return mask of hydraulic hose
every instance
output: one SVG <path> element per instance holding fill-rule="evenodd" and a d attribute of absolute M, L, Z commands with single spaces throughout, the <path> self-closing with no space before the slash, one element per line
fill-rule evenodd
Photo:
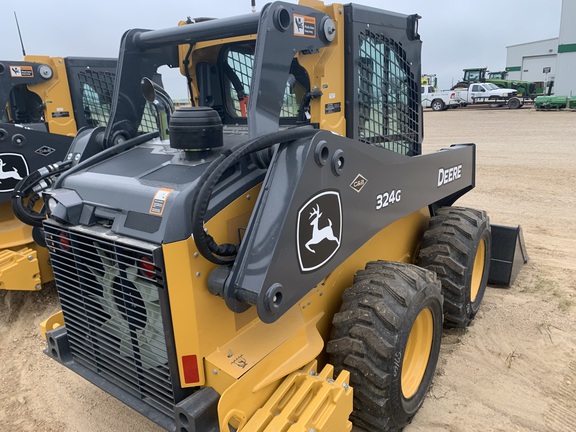
<path fill-rule="evenodd" d="M 44 213 L 34 212 L 33 207 L 38 198 L 35 198 L 34 195 L 51 186 L 52 182 L 50 178 L 67 170 L 73 161 L 65 161 L 49 165 L 34 171 L 20 181 L 15 187 L 12 194 L 12 205 L 15 216 L 25 224 L 33 226 L 41 226 L 45 217 Z M 32 195 L 30 201 L 26 207 L 23 202 L 26 197 Z"/>
<path fill-rule="evenodd" d="M 50 187 L 54 184 L 54 188 L 60 187 L 63 179 L 69 175 L 82 169 L 84 169 L 97 163 L 156 137 L 159 136 L 159 132 L 152 132 L 135 137 L 115 146 L 109 148 L 100 152 L 72 167 L 72 160 L 55 163 L 39 169 L 33 172 L 20 181 L 16 186 L 12 194 L 12 205 L 15 216 L 24 223 L 28 225 L 41 227 L 46 214 L 33 211 L 33 204 L 38 200 L 33 198 L 32 205 L 25 206 L 23 201 L 27 197 L 36 194 Z M 51 178 L 59 174 L 59 178 L 55 181 Z"/>
<path fill-rule="evenodd" d="M 220 245 L 215 242 L 212 236 L 205 232 L 204 227 L 205 217 L 210 199 L 216 185 L 226 170 L 235 164 L 242 158 L 254 152 L 268 148 L 279 143 L 283 143 L 309 137 L 315 134 L 318 130 L 308 128 L 294 128 L 265 135 L 250 140 L 224 152 L 209 165 L 198 181 L 198 186 L 195 190 L 193 196 L 192 229 L 193 237 L 199 252 L 206 259 L 216 264 L 223 265 L 228 265 L 234 262 L 239 246 L 235 244 L 224 244 Z"/>

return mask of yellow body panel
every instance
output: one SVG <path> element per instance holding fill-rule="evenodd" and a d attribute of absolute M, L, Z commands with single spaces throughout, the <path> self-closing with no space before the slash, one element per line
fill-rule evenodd
<path fill-rule="evenodd" d="M 32 238 L 32 228 L 19 221 L 12 212 L 11 202 L 0 203 L 0 289 L 7 290 L 37 290 L 41 288 L 42 284 L 53 280 L 53 275 L 49 260 L 48 251 L 35 243 Z"/>
<path fill-rule="evenodd" d="M 55 57 L 28 55 L 24 57 L 24 61 L 41 63 L 46 64 L 52 68 L 53 72 L 53 77 L 45 82 L 29 86 L 29 90 L 37 94 L 45 104 L 45 120 L 48 126 L 50 133 L 72 136 L 76 135 L 77 130 L 67 74 L 64 59 L 60 57 Z M 51 112 L 70 112 L 70 117 L 52 118 Z"/>
<path fill-rule="evenodd" d="M 344 21 L 343 8 L 341 4 L 334 4 L 325 6 L 323 2 L 316 0 L 300 0 L 300 5 L 311 7 L 327 14 L 334 21 L 336 30 L 334 39 L 330 45 L 321 50 L 320 55 L 298 55 L 299 62 L 308 72 L 311 82 L 311 87 L 322 91 L 322 96 L 310 102 L 310 112 L 313 122 L 318 123 L 321 129 L 328 130 L 341 135 L 346 135 L 345 106 L 344 47 Z M 325 108 L 327 104 L 340 104 L 341 111 L 327 114 Z"/>
<path fill-rule="evenodd" d="M 199 359 L 205 358 L 223 344 L 236 336 L 238 330 L 236 315 L 229 310 L 223 300 L 209 293 L 207 286 L 207 277 L 215 265 L 207 261 L 199 255 L 192 238 L 179 242 L 163 245 L 164 258 L 166 269 L 173 327 L 182 387 L 200 386 L 205 383 L 204 365 L 199 360 L 199 371 L 200 381 L 196 383 L 185 383 L 181 357 L 189 355 L 197 355 Z M 213 227 L 218 227 L 220 231 L 212 234 L 218 242 L 239 242 L 237 230 L 232 229 L 228 230 L 227 221 L 234 220 L 236 224 L 243 214 L 245 228 L 259 191 L 259 185 L 236 200 L 216 215 L 206 226 L 209 230 Z M 256 319 L 252 312 L 248 311 L 244 313 Z"/>
<path fill-rule="evenodd" d="M 286 314 L 281 319 L 282 322 L 277 325 L 272 326 L 264 324 L 260 321 L 256 320 L 244 329 L 239 334 L 207 357 L 206 360 L 220 371 L 225 373 L 236 379 L 240 378 L 243 374 L 268 354 L 282 345 L 288 342 L 294 335 L 295 329 L 299 329 L 303 328 L 304 322 L 301 313 L 297 310 L 293 309 Z M 255 345 L 250 341 L 257 340 L 261 342 Z M 250 348 L 247 352 L 246 347 Z"/>
<path fill-rule="evenodd" d="M 352 284 L 355 272 L 363 268 L 368 261 L 380 259 L 407 262 L 413 262 L 417 254 L 420 239 L 428 224 L 429 211 L 425 208 L 394 223 L 381 231 L 343 263 L 296 305 L 277 321 L 267 325 L 258 319 L 253 307 L 240 314 L 230 311 L 224 300 L 209 293 L 207 286 L 208 275 L 215 266 L 199 255 L 192 239 L 163 245 L 176 351 L 180 374 L 180 385 L 184 387 L 210 386 L 220 394 L 218 409 L 221 428 L 229 423 L 235 427 L 243 426 L 265 404 L 287 376 L 316 359 L 323 368 L 327 363 L 323 354 L 324 346 L 330 335 L 332 315 L 340 309 L 342 291 Z M 218 243 L 238 241 L 238 220 L 244 219 L 246 227 L 259 188 L 254 188 L 217 214 L 205 226 Z M 186 384 L 182 357 L 197 355 L 200 381 Z M 235 229 L 230 226 L 231 220 L 237 225 Z M 347 420 L 349 412 L 342 415 Z"/>
<path fill-rule="evenodd" d="M 292 372 L 303 367 L 318 355 L 323 348 L 324 343 L 315 326 L 315 321 L 296 328 L 295 334 L 276 349 L 263 358 L 222 393 L 218 405 L 219 420 L 222 430 L 227 430 L 224 426 L 230 423 L 235 427 L 240 427 L 252 416 L 256 409 L 264 405 L 281 383 L 283 378 Z M 285 321 L 281 318 L 276 323 L 269 325 L 259 322 L 260 325 L 270 327 L 268 338 L 274 338 L 274 331 L 285 325 Z M 247 338 L 247 345 L 244 351 L 249 352 L 256 350 L 261 340 Z M 207 384 L 212 386 L 212 380 L 208 380 Z"/>
<path fill-rule="evenodd" d="M 0 203 L 0 246 L 2 249 L 17 248 L 19 249 L 28 244 L 33 242 L 32 233 L 32 228 L 18 220 L 14 214 L 12 208 L 12 204 L 9 200 L 3 203 Z"/>

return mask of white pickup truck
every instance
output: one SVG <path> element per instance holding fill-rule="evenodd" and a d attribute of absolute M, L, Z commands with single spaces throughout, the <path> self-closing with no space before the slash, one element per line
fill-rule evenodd
<path fill-rule="evenodd" d="M 434 111 L 442 111 L 451 108 L 457 108 L 466 104 L 459 95 L 460 91 L 456 90 L 442 91 L 434 92 L 434 87 L 429 85 L 421 85 L 421 103 L 423 108 L 430 108 Z"/>
<path fill-rule="evenodd" d="M 523 105 L 523 101 L 517 96 L 517 91 L 513 89 L 501 88 L 492 83 L 471 83 L 467 89 L 459 89 L 455 88 L 453 91 L 458 93 L 458 97 L 463 104 L 489 104 L 499 106 L 507 105 L 511 109 L 518 109 Z"/>

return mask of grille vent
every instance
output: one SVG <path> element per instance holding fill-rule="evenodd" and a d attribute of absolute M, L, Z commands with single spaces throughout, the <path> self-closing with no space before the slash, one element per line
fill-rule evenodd
<path fill-rule="evenodd" d="M 153 252 L 157 246 L 131 240 L 120 240 L 98 233 L 98 228 L 66 228 L 57 225 L 45 224 L 46 238 L 49 249 L 73 358 L 77 362 L 168 416 L 173 417 L 174 391 L 168 361 L 165 329 L 162 321 L 160 296 L 164 286 Z"/>

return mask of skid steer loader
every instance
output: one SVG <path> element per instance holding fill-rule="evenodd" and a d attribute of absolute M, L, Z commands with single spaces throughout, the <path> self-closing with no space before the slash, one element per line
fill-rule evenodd
<path fill-rule="evenodd" d="M 87 128 L 104 128 L 110 115 L 117 63 L 117 59 L 74 57 L 57 57 L 26 55 L 22 61 L 0 61 L 0 290 L 37 290 L 53 279 L 47 251 L 34 242 L 31 228 L 19 220 L 19 208 L 14 215 L 10 201 L 15 188 L 22 179 L 35 170 L 67 158 L 73 138 L 79 130 Z M 151 131 L 157 128 L 153 110 L 149 106 L 140 127 L 140 131 Z M 37 197 L 31 197 L 24 205 L 29 208 L 40 205 Z M 90 150 L 96 152 L 103 149 L 95 146 Z M 90 152 L 84 151 L 82 157 L 90 157 Z"/>
<path fill-rule="evenodd" d="M 75 134 L 80 128 L 105 126 L 109 114 L 117 60 L 100 58 L 58 57 L 28 55 L 21 61 L 0 60 L 0 290 L 36 290 L 53 278 L 51 269 L 48 263 L 48 252 L 33 242 L 31 228 L 18 220 L 12 210 L 11 195 L 18 182 L 35 170 L 49 164 L 61 161 L 65 156 Z M 25 204 L 33 207 L 37 201 L 33 199 Z"/>
<path fill-rule="evenodd" d="M 103 139 L 107 149 L 76 164 L 74 159 L 95 142 L 96 130 L 76 139 L 71 148 L 72 162 L 56 173 L 54 184 L 43 192 L 47 214 L 36 229 L 44 234 L 63 311 L 42 323 L 48 355 L 170 431 L 350 431 L 353 425 L 367 431 L 399 430 L 409 423 L 425 400 L 438 360 L 443 325 L 465 327 L 475 318 L 486 288 L 491 248 L 491 229 L 486 212 L 452 205 L 475 185 L 475 145 L 455 145 L 432 154 L 422 155 L 422 112 L 419 101 L 421 45 L 417 15 L 404 15 L 353 4 L 327 4 L 314 0 L 301 0 L 299 4 L 273 2 L 251 15 L 196 22 L 162 30 L 132 29 L 122 37 L 111 115 Z M 177 66 L 186 77 L 194 106 L 171 112 L 167 134 L 137 132 L 146 103 L 163 91 L 148 80 L 162 65 Z M 52 175 L 47 170 L 23 179 L 22 191 L 32 190 Z"/>

